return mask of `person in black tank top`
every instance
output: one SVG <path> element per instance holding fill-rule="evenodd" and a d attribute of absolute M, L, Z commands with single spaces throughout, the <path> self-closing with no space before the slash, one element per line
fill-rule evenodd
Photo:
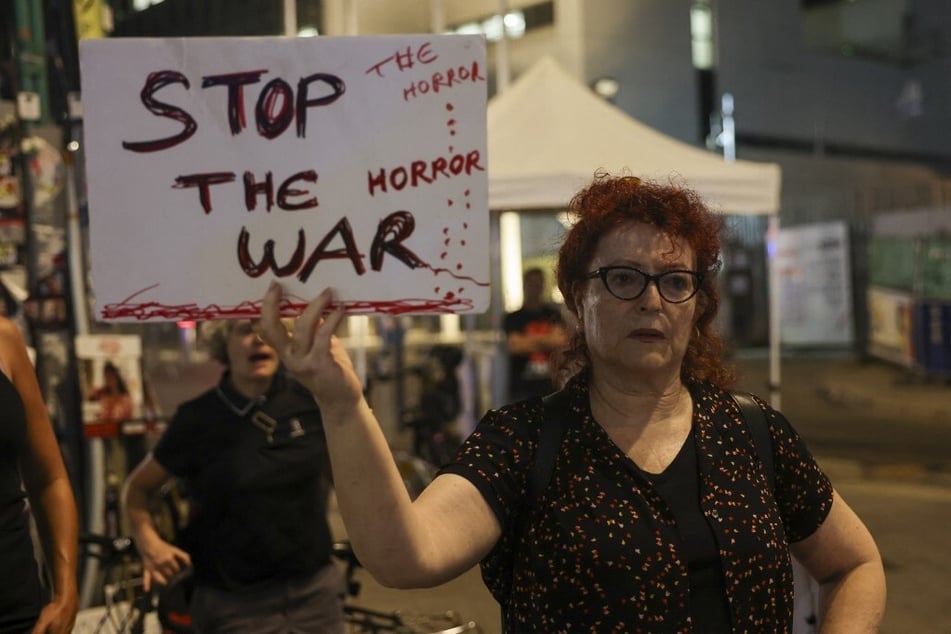
<path fill-rule="evenodd" d="M 0 577 L 0 634 L 40 631 L 61 634 L 71 632 L 78 609 L 77 570 L 78 516 L 71 486 L 24 343 L 15 324 L 0 316 L 0 557 L 3 573 Z M 52 594 L 41 584 L 37 558 L 48 562 L 53 578 Z M 30 531 L 30 512 L 35 518 L 42 539 L 43 553 L 35 553 Z"/>

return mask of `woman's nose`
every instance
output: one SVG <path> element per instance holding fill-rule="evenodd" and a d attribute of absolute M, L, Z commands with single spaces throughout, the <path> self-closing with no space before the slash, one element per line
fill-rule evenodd
<path fill-rule="evenodd" d="M 651 279 L 647 284 L 644 290 L 637 300 L 640 304 L 641 311 L 655 310 L 659 310 L 663 302 L 660 293 L 657 279 Z"/>

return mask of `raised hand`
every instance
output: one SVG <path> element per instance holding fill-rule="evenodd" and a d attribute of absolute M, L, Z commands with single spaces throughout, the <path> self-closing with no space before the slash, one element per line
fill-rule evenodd
<path fill-rule="evenodd" d="M 354 369 L 348 353 L 333 334 L 345 314 L 341 305 L 333 307 L 333 295 L 331 289 L 325 289 L 307 307 L 294 323 L 292 331 L 288 331 L 280 317 L 280 304 L 283 294 L 281 286 L 275 281 L 268 290 L 263 300 L 259 328 L 260 336 L 276 350 L 283 363 L 296 379 L 313 393 L 322 411 L 326 414 L 358 406 L 363 397 L 362 384 Z"/>

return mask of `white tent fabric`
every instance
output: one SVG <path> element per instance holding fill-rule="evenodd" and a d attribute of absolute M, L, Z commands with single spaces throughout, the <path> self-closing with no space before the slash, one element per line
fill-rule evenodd
<path fill-rule="evenodd" d="M 487 112 L 489 205 L 493 210 L 564 209 L 571 197 L 601 169 L 614 174 L 623 173 L 664 182 L 674 177 L 698 192 L 712 209 L 725 213 L 769 216 L 769 232 L 776 236 L 779 228 L 781 169 L 777 164 L 737 160 L 729 162 L 716 155 L 659 133 L 593 94 L 585 85 L 572 77 L 551 58 L 546 56 L 490 101 Z M 774 259 L 769 257 L 769 314 L 770 404 L 780 408 L 780 353 L 778 280 Z"/>
<path fill-rule="evenodd" d="M 672 177 L 681 179 L 689 187 L 696 190 L 712 208 L 725 213 L 744 214 L 777 214 L 779 206 L 781 175 L 779 165 L 738 160 L 731 163 L 716 155 L 667 136 L 639 122 L 599 97 L 565 71 L 551 57 L 544 57 L 505 90 L 491 100 L 488 106 L 488 152 L 489 204 L 492 209 L 562 208 L 599 168 L 615 174 L 623 172 L 664 182 Z"/>

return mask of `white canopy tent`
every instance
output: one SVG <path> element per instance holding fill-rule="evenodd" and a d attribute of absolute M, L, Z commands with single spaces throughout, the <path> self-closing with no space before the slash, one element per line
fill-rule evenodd
<path fill-rule="evenodd" d="M 497 211 L 564 208 L 574 193 L 594 176 L 598 169 L 664 181 L 672 177 L 695 189 L 712 208 L 723 213 L 769 215 L 771 233 L 775 235 L 780 198 L 781 172 L 779 165 L 738 160 L 728 162 L 719 156 L 667 136 L 635 120 L 595 94 L 561 68 L 552 58 L 546 56 L 490 101 L 488 108 L 488 146 L 489 206 Z M 770 317 L 769 324 L 771 401 L 779 406 L 779 348 L 778 311 L 773 262 L 770 257 Z"/>
<path fill-rule="evenodd" d="M 492 209 L 561 208 L 599 167 L 614 173 L 625 169 L 635 176 L 663 179 L 679 175 L 713 207 L 726 213 L 749 214 L 776 214 L 779 207 L 781 173 L 778 165 L 738 160 L 729 162 L 714 154 L 664 135 L 632 118 L 618 108 L 598 97 L 584 85 L 569 75 L 551 57 L 544 57 L 490 102 L 488 108 L 489 203 Z"/>

